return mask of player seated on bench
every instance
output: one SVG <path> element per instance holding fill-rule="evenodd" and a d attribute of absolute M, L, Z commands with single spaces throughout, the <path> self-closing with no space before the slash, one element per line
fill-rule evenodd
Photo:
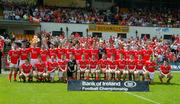
<path fill-rule="evenodd" d="M 84 53 L 81 57 L 82 57 L 81 60 L 78 60 L 77 65 L 78 68 L 77 75 L 78 78 L 76 79 L 82 79 L 82 75 L 84 80 L 85 76 L 85 72 L 88 68 L 88 64 L 89 62 L 90 61 L 86 60 L 85 59 Z"/>

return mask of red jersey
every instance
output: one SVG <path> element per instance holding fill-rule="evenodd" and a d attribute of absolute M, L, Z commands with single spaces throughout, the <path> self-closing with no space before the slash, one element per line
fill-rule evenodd
<path fill-rule="evenodd" d="M 109 68 L 113 70 L 115 70 L 116 69 L 118 64 L 117 61 L 114 60 L 114 61 L 109 60 L 108 63 Z"/>
<path fill-rule="evenodd" d="M 47 64 L 48 72 L 51 72 L 56 71 L 54 70 L 58 67 L 58 63 L 56 62 L 48 62 Z"/>
<path fill-rule="evenodd" d="M 99 67 L 102 68 L 107 68 L 108 64 L 108 60 L 104 59 L 100 59 L 98 62 Z"/>
<path fill-rule="evenodd" d="M 83 53 L 81 49 L 75 49 L 74 52 L 76 61 L 77 60 L 81 60 L 82 53 Z"/>
<path fill-rule="evenodd" d="M 148 60 L 150 60 L 150 58 L 153 52 L 152 50 L 143 50 L 143 59 L 147 61 Z"/>
<path fill-rule="evenodd" d="M 126 50 L 125 49 L 124 54 L 125 58 L 123 59 L 129 60 L 130 58 L 130 52 Z"/>
<path fill-rule="evenodd" d="M 57 56 L 60 60 L 61 58 L 61 56 L 65 54 L 65 49 L 63 48 L 59 48 L 55 50 L 57 51 Z"/>
<path fill-rule="evenodd" d="M 40 52 L 41 60 L 44 62 L 48 61 L 47 60 L 47 56 L 49 52 L 47 51 L 49 50 L 41 50 Z"/>
<path fill-rule="evenodd" d="M 128 60 L 126 61 L 127 63 L 129 71 L 130 70 L 134 70 L 136 66 L 136 62 L 133 60 Z"/>
<path fill-rule="evenodd" d="M 52 57 L 52 56 L 56 57 L 57 53 L 57 50 L 55 49 L 49 49 L 49 56 Z"/>
<path fill-rule="evenodd" d="M 117 49 L 116 52 L 116 60 L 118 60 L 122 57 L 121 56 L 125 56 L 125 51 L 122 49 Z M 124 57 L 124 58 L 125 58 L 126 57 Z"/>
<path fill-rule="evenodd" d="M 21 67 L 23 71 L 25 74 L 29 74 L 32 70 L 32 65 L 31 64 L 27 64 L 25 63 L 21 65 Z"/>
<path fill-rule="evenodd" d="M 145 60 L 135 60 L 136 64 L 136 69 L 139 70 L 143 70 L 143 68 L 146 62 Z"/>
<path fill-rule="evenodd" d="M 165 65 L 161 65 L 160 68 L 160 69 L 163 74 L 167 74 L 170 73 L 171 67 L 170 65 L 166 66 Z"/>
<path fill-rule="evenodd" d="M 31 59 L 37 59 L 40 53 L 40 48 L 32 48 L 28 49 L 30 50 Z"/>
<path fill-rule="evenodd" d="M 121 70 L 126 68 L 126 61 L 124 60 L 119 60 L 118 68 L 121 69 Z"/>
<path fill-rule="evenodd" d="M 146 70 L 148 70 L 150 72 L 154 72 L 155 71 L 156 63 L 154 62 L 147 61 L 146 64 Z"/>
<path fill-rule="evenodd" d="M 89 63 L 89 60 L 79 60 L 78 63 L 80 68 L 84 69 L 88 67 Z"/>
<path fill-rule="evenodd" d="M 60 60 L 58 63 L 61 71 L 66 71 L 67 66 L 67 62 L 69 61 L 65 60 Z"/>
<path fill-rule="evenodd" d="M 70 49 L 66 49 L 66 59 L 67 59 L 71 58 L 70 57 L 69 58 L 70 54 L 74 54 L 74 49 L 72 48 Z"/>
<path fill-rule="evenodd" d="M 35 66 L 37 70 L 37 71 L 42 73 L 45 72 L 46 66 L 47 65 L 43 62 L 41 63 L 36 63 Z"/>
<path fill-rule="evenodd" d="M 90 60 L 89 65 L 90 65 L 90 69 L 95 69 L 97 67 L 98 63 L 97 62 L 99 61 L 95 60 Z"/>
<path fill-rule="evenodd" d="M 17 64 L 18 63 L 19 55 L 19 51 L 17 50 L 10 50 L 8 53 L 9 57 L 10 55 L 10 60 L 12 64 Z"/>
<path fill-rule="evenodd" d="M 99 51 L 98 49 L 91 49 L 91 57 L 92 59 L 92 55 L 96 55 L 95 56 L 97 60 L 99 56 L 98 57 Z"/>
<path fill-rule="evenodd" d="M 110 57 L 114 54 L 116 54 L 116 49 L 114 48 L 106 48 L 107 58 L 112 58 Z"/>
<path fill-rule="evenodd" d="M 83 53 L 85 57 L 85 59 L 89 60 L 89 59 L 91 56 L 91 50 L 87 49 L 83 49 Z"/>
<path fill-rule="evenodd" d="M 20 52 L 20 59 L 22 60 L 26 60 L 28 58 L 29 54 L 29 50 L 25 49 L 22 49 L 18 52 Z"/>

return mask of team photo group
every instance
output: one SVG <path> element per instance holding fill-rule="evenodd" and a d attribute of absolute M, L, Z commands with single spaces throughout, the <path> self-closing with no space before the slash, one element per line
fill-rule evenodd
<path fill-rule="evenodd" d="M 37 36 L 34 36 L 34 40 L 28 48 L 23 42 L 21 45 L 17 45 L 14 41 L 12 44 L 12 49 L 8 51 L 7 63 L 9 63 L 10 72 L 8 76 L 10 82 L 14 76 L 14 81 L 18 81 L 29 82 L 33 81 L 44 82 L 55 82 L 53 81 L 65 82 L 69 80 L 121 80 L 148 81 L 153 84 L 154 75 L 156 70 L 158 70 L 159 78 L 162 84 L 164 76 L 167 78 L 166 82 L 169 83 L 172 78 L 171 67 L 170 62 L 179 60 L 178 59 L 179 54 L 178 49 L 179 41 L 179 37 L 177 37 L 170 42 L 162 39 L 152 38 L 154 39 L 147 39 L 146 35 L 142 39 L 136 38 L 131 38 L 124 40 L 119 37 L 110 37 L 109 40 L 103 40 L 102 38 L 94 37 L 81 37 L 78 35 L 72 35 L 67 39 L 61 36 L 55 38 L 59 41 L 54 42 L 55 39 L 44 37 L 43 36 L 41 41 Z M 42 43 L 39 46 L 38 42 Z"/>

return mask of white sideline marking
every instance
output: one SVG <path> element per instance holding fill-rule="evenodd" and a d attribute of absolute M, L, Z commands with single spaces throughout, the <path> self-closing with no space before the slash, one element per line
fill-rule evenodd
<path fill-rule="evenodd" d="M 150 99 L 136 94 L 128 92 L 124 92 L 128 94 L 136 97 L 150 102 L 154 104 L 160 104 L 160 103 Z"/>

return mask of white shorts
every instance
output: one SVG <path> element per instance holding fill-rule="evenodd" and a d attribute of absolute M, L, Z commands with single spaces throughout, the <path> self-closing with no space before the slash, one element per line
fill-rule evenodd
<path fill-rule="evenodd" d="M 18 64 L 16 64 L 10 63 L 10 66 L 8 67 L 13 68 L 18 68 Z"/>
<path fill-rule="evenodd" d="M 130 72 L 128 70 L 123 70 L 123 75 L 124 73 L 127 74 Z"/>
<path fill-rule="evenodd" d="M 96 69 L 91 69 L 91 73 L 95 73 L 96 71 Z"/>
<path fill-rule="evenodd" d="M 38 61 L 38 59 L 31 59 L 31 65 L 34 66 Z"/>
<path fill-rule="evenodd" d="M 60 71 L 59 70 L 58 75 L 60 78 L 63 77 L 63 73 L 64 72 Z"/>
<path fill-rule="evenodd" d="M 153 80 L 154 78 L 154 72 L 148 72 L 149 74 L 150 79 Z"/>
<path fill-rule="evenodd" d="M 20 66 L 25 63 L 25 60 L 20 60 L 19 66 Z"/>
<path fill-rule="evenodd" d="M 108 69 L 110 70 L 106 70 L 106 73 L 115 73 L 116 70 L 112 70 Z"/>
<path fill-rule="evenodd" d="M 51 72 L 50 75 L 51 78 L 54 78 L 55 74 L 55 70 L 54 72 Z"/>

